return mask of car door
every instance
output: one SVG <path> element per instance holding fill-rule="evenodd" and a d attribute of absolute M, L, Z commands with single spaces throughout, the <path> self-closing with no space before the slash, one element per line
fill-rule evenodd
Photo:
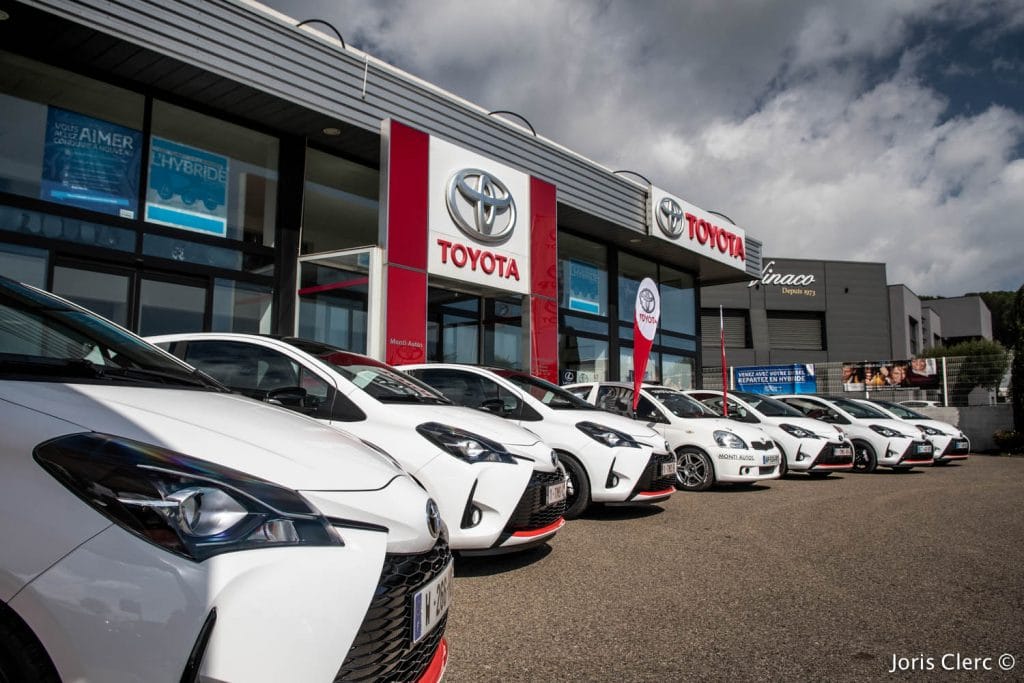
<path fill-rule="evenodd" d="M 455 404 L 484 411 L 520 423 L 523 417 L 524 402 L 513 392 L 492 378 L 470 371 L 453 368 L 418 368 L 405 371 L 437 390 Z"/>

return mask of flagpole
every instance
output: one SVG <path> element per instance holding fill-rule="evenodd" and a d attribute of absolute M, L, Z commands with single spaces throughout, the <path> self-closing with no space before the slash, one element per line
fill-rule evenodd
<path fill-rule="evenodd" d="M 728 387 L 728 379 L 724 329 L 724 310 L 722 305 L 720 305 L 720 337 L 721 353 L 722 381 L 723 385 L 722 390 L 723 399 L 722 406 L 724 416 L 728 417 L 727 391 Z"/>

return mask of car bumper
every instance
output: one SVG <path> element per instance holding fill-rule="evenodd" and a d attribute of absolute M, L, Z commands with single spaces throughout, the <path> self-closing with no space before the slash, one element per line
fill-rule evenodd
<path fill-rule="evenodd" d="M 676 456 L 670 453 L 652 453 L 648 463 L 628 499 L 629 503 L 653 503 L 666 500 L 675 492 L 676 474 Z"/>
<path fill-rule="evenodd" d="M 743 451 L 719 448 L 710 452 L 714 461 L 715 477 L 718 482 L 729 483 L 745 483 L 778 478 L 781 454 L 776 447 L 768 450 L 757 450 L 751 449 Z"/>
<path fill-rule="evenodd" d="M 653 454 L 651 447 L 641 444 L 641 448 L 623 447 L 609 448 L 595 442 L 582 453 L 581 459 L 587 471 L 591 486 L 591 498 L 592 502 L 611 503 L 622 503 L 629 502 L 648 465 Z"/>
<path fill-rule="evenodd" d="M 962 438 L 958 437 L 948 437 L 941 440 L 932 440 L 935 447 L 935 455 L 934 460 L 937 462 L 968 459 L 970 452 L 970 441 L 966 437 Z"/>
<path fill-rule="evenodd" d="M 552 538 L 565 523 L 563 516 L 566 508 L 565 485 L 565 476 L 561 471 L 549 472 L 534 472 L 519 502 L 491 550 L 498 552 L 506 552 L 525 549 L 541 544 Z M 559 494 L 556 498 L 552 498 L 553 493 Z"/>
<path fill-rule="evenodd" d="M 849 471 L 853 469 L 854 463 L 854 449 L 852 444 L 848 442 L 842 443 L 830 443 L 825 445 L 817 455 L 810 461 L 810 465 L 806 467 L 806 471 L 822 472 L 843 471 Z"/>
<path fill-rule="evenodd" d="M 333 680 L 346 658 L 380 580 L 388 537 L 381 531 L 342 529 L 345 547 L 302 547 L 263 549 L 221 554 L 199 564 L 156 547 L 113 525 L 70 553 L 24 588 L 10 603 L 41 639 L 63 680 L 124 681 L 180 681 L 192 650 L 197 649 L 199 680 L 228 681 Z M 209 631 L 204 642 L 204 624 Z"/>
<path fill-rule="evenodd" d="M 935 448 L 928 440 L 914 440 L 905 445 L 899 451 L 889 450 L 889 457 L 885 460 L 880 459 L 878 464 L 898 468 L 911 468 L 917 466 L 925 466 L 933 464 Z"/>

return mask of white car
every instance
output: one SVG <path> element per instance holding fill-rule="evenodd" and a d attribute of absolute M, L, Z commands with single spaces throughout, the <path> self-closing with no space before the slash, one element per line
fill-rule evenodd
<path fill-rule="evenodd" d="M 934 445 L 934 465 L 944 465 L 955 460 L 965 460 L 969 458 L 970 448 L 970 440 L 964 433 L 952 424 L 932 419 L 903 405 L 883 400 L 870 399 L 870 403 L 895 419 L 903 420 L 915 426 Z"/>
<path fill-rule="evenodd" d="M 827 425 L 807 417 L 794 408 L 767 396 L 745 392 L 727 392 L 728 418 L 744 423 L 760 426 L 778 447 L 782 456 L 780 463 L 780 476 L 785 476 L 789 471 L 806 473 L 815 477 L 823 477 L 837 471 L 848 471 L 853 469 L 854 451 L 852 445 L 840 427 Z M 723 398 L 720 391 L 693 390 L 684 392 L 721 414 Z"/>
<path fill-rule="evenodd" d="M 905 400 L 899 402 L 899 404 L 909 408 L 935 408 L 942 407 L 942 402 L 931 400 Z"/>
<path fill-rule="evenodd" d="M 582 514 L 591 502 L 610 504 L 625 503 L 649 503 L 667 500 L 674 491 L 676 461 L 665 441 L 657 432 L 635 421 L 602 412 L 558 386 L 520 371 L 443 363 L 402 366 L 404 370 L 433 387 L 458 404 L 491 412 L 523 426 L 536 433 L 556 451 L 569 476 L 569 499 L 566 515 L 572 517 Z"/>
<path fill-rule="evenodd" d="M 494 417 L 454 405 L 432 389 L 379 361 L 315 341 L 240 334 L 193 333 L 151 337 L 153 342 L 240 393 L 298 410 L 356 436 L 391 454 L 435 499 L 449 528 L 451 548 L 468 553 L 498 553 L 525 549 L 549 541 L 564 524 L 567 484 L 552 449 L 535 434 Z"/>
<path fill-rule="evenodd" d="M 301 416 L 235 396 L 162 351 L 88 311 L 43 292 L 0 277 L 0 591 L 0 681 L 326 681 L 367 675 L 374 679 L 436 681 L 442 676 L 448 652 L 443 637 L 452 583 L 452 564 L 441 517 L 426 492 L 392 461 L 355 440 Z M 427 601 L 437 605 L 429 614 L 417 606 Z"/>
<path fill-rule="evenodd" d="M 839 397 L 829 398 L 811 395 L 795 394 L 775 396 L 775 398 L 795 408 L 807 416 L 840 426 L 849 434 L 855 450 L 854 471 L 868 473 L 873 472 L 880 466 L 900 470 L 907 470 L 917 466 L 932 464 L 934 449 L 931 443 L 922 437 L 917 429 L 905 422 L 891 418 L 876 408 L 853 399 Z"/>
<path fill-rule="evenodd" d="M 705 491 L 717 483 L 750 485 L 760 481 L 778 479 L 781 456 L 776 446 L 763 430 L 722 418 L 707 407 L 678 390 L 648 384 L 643 386 L 635 415 L 636 419 L 647 423 L 665 438 L 677 459 L 677 488 L 689 491 Z M 572 385 L 565 388 L 602 409 L 632 417 L 633 384 L 624 382 L 598 382 Z"/>

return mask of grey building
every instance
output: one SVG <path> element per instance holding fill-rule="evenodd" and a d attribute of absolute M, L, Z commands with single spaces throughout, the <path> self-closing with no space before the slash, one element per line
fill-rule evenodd
<path fill-rule="evenodd" d="M 904 359 L 916 357 L 924 347 L 924 329 L 922 307 L 922 302 L 914 292 L 904 285 L 890 285 L 888 288 L 890 316 L 890 326 L 892 337 L 892 349 L 890 359 Z"/>
<path fill-rule="evenodd" d="M 951 298 L 935 299 L 922 302 L 922 307 L 931 311 L 941 319 L 942 336 L 947 346 L 958 342 L 982 339 L 993 340 L 991 313 L 981 297 L 973 295 Z"/>

